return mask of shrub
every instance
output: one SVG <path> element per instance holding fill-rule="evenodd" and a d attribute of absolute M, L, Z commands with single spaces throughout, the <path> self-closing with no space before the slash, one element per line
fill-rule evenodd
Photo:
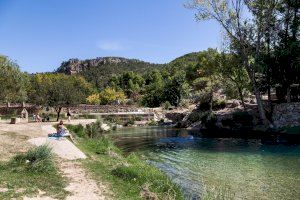
<path fill-rule="evenodd" d="M 189 108 L 189 103 L 190 103 L 188 99 L 184 99 L 179 103 L 179 107 L 185 108 Z"/>
<path fill-rule="evenodd" d="M 97 94 L 93 94 L 87 97 L 86 99 L 87 103 L 95 105 L 99 105 L 100 103 L 100 94 L 96 93 Z"/>
<path fill-rule="evenodd" d="M 216 110 L 224 109 L 226 106 L 226 101 L 222 99 L 218 99 L 214 101 L 213 102 L 213 109 Z"/>
<path fill-rule="evenodd" d="M 38 172 L 46 172 L 53 171 L 55 168 L 54 163 L 52 159 L 52 150 L 47 145 L 43 145 L 29 150 L 26 154 L 19 154 L 12 158 L 10 164 L 15 167 L 18 167 L 22 169 L 24 168 L 29 171 Z"/>
<path fill-rule="evenodd" d="M 158 124 L 158 122 L 152 119 L 152 120 L 148 122 L 148 125 L 151 126 L 157 126 Z M 163 123 L 162 121 L 161 123 Z M 162 118 L 162 120 L 163 120 L 163 119 Z"/>
<path fill-rule="evenodd" d="M 124 123 L 124 126 L 130 126 L 134 125 L 135 120 L 134 119 L 132 116 L 131 118 L 129 118 L 127 122 Z"/>
<path fill-rule="evenodd" d="M 117 101 L 124 102 L 125 98 L 125 95 L 123 91 L 116 91 L 115 89 L 109 87 L 105 88 L 99 95 L 100 95 L 100 103 L 104 105 L 113 103 L 113 102 Z"/>
<path fill-rule="evenodd" d="M 85 131 L 84 126 L 81 124 L 77 125 L 66 125 L 69 130 L 73 133 L 75 133 L 76 136 L 81 137 L 86 137 L 87 135 Z"/>
<path fill-rule="evenodd" d="M 196 111 L 195 111 L 191 113 L 190 113 L 188 117 L 188 121 L 192 123 L 194 123 L 200 121 L 201 121 L 201 119 L 203 115 L 204 114 Z"/>
<path fill-rule="evenodd" d="M 171 107 L 171 105 L 169 101 L 167 101 L 161 105 L 162 108 L 166 110 L 169 110 Z"/>
<path fill-rule="evenodd" d="M 98 138 L 102 136 L 104 132 L 104 130 L 102 128 L 103 123 L 102 119 L 98 119 L 95 123 L 88 124 L 86 127 L 86 134 L 87 134 L 89 138 Z"/>

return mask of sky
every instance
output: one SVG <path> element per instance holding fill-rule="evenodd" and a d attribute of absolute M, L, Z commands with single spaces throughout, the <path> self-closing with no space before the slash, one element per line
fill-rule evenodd
<path fill-rule="evenodd" d="M 187 53 L 204 50 L 210 47 L 216 48 L 220 46 L 220 29 L 216 23 L 212 21 L 199 22 L 195 21 L 195 11 L 187 9 L 183 5 L 189 0 L 0 0 L 0 54 L 7 56 L 18 64 L 22 70 L 30 73 L 52 71 L 58 68 L 62 62 L 72 58 L 85 59 L 108 56 L 117 56 L 129 58 L 134 58 L 155 63 L 166 63 Z"/>

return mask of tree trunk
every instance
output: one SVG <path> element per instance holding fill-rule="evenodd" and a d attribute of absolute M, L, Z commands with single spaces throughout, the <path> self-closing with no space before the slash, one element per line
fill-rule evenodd
<path fill-rule="evenodd" d="M 266 117 L 266 116 L 262 100 L 260 94 L 260 93 L 256 85 L 257 84 L 253 84 L 254 89 L 254 93 L 256 97 L 257 104 L 260 116 L 263 123 L 266 127 L 269 127 L 270 126 L 270 122 Z"/>
<path fill-rule="evenodd" d="M 57 121 L 59 121 L 60 117 L 60 112 L 61 114 L 62 107 L 58 107 L 60 108 L 56 109 L 57 113 Z"/>
<path fill-rule="evenodd" d="M 240 99 L 242 103 L 243 108 L 246 109 L 246 106 L 244 101 L 244 97 L 242 91 L 243 90 L 239 87 L 238 86 L 238 90 L 240 98 Z"/>
<path fill-rule="evenodd" d="M 209 109 L 209 112 L 212 113 L 213 107 L 213 90 L 211 90 L 210 93 L 210 100 L 209 105 L 210 103 L 209 107 L 210 105 Z"/>
<path fill-rule="evenodd" d="M 255 78 L 255 75 L 250 66 L 247 64 L 248 62 L 249 61 L 245 60 L 246 61 L 245 63 L 248 75 L 252 84 L 254 91 L 254 93 L 256 98 L 259 114 L 261 119 L 263 123 L 266 127 L 270 127 L 271 123 L 270 122 L 267 118 L 265 112 L 263 103 L 261 97 L 260 92 L 257 85 Z"/>

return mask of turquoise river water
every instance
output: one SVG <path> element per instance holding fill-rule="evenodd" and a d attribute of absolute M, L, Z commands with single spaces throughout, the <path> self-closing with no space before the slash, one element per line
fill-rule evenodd
<path fill-rule="evenodd" d="M 139 152 L 146 156 L 149 163 L 157 167 L 163 171 L 176 183 L 181 187 L 186 199 L 254 199 L 287 200 L 296 200 L 300 199 L 300 145 L 276 145 L 264 144 L 258 139 L 211 138 L 201 138 L 192 133 L 185 130 L 162 128 L 153 127 L 155 128 L 133 128 L 118 130 L 111 135 L 115 140 L 117 145 L 127 153 L 134 152 Z"/>

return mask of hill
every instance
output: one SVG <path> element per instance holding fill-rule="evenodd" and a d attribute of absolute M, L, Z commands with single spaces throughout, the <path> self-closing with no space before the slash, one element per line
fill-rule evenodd
<path fill-rule="evenodd" d="M 181 69 L 185 69 L 190 66 L 192 65 L 196 65 L 199 60 L 199 58 L 200 52 L 192 52 L 179 57 L 170 62 L 169 64 L 173 69 L 174 67 L 176 68 L 180 67 Z"/>
<path fill-rule="evenodd" d="M 143 74 L 148 71 L 153 69 L 157 69 L 161 68 L 165 66 L 164 64 L 155 64 L 134 59 L 130 59 L 119 57 L 97 57 L 99 58 L 85 60 L 73 59 L 63 62 L 56 72 L 61 73 L 70 74 L 68 75 L 78 74 L 83 75 L 88 81 L 93 83 L 99 87 L 103 86 L 108 80 L 108 79 L 114 75 L 117 75 L 127 71 L 132 71 L 141 74 Z"/>

